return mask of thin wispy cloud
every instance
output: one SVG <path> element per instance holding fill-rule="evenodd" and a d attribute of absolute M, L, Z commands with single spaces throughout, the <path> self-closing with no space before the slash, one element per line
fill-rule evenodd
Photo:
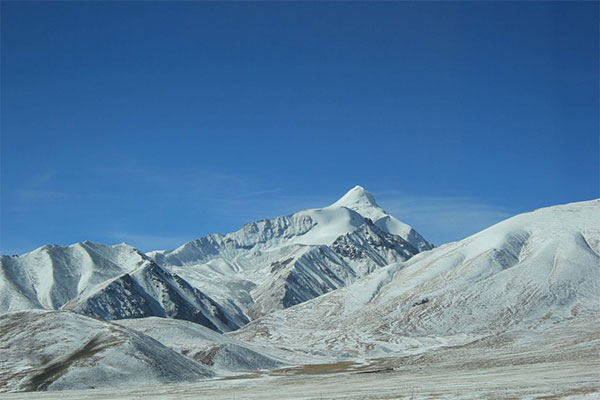
<path fill-rule="evenodd" d="M 126 176 L 134 182 L 143 182 L 162 189 L 154 195 L 167 200 L 174 199 L 188 203 L 194 201 L 197 207 L 207 209 L 234 230 L 248 222 L 284 215 L 304 209 L 322 207 L 330 204 L 343 195 L 294 193 L 255 177 L 231 174 L 221 171 L 157 170 L 136 164 L 130 160 L 123 165 L 103 168 L 106 173 Z M 425 236 L 436 243 L 442 243 L 461 239 L 515 214 L 503 207 L 485 202 L 476 198 L 464 196 L 442 196 L 417 194 L 399 191 L 374 192 L 377 200 L 382 207 L 400 219 L 412 225 Z"/>
<path fill-rule="evenodd" d="M 472 197 L 421 195 L 395 191 L 374 193 L 379 204 L 385 209 L 399 219 L 411 225 L 429 240 L 437 244 L 441 244 L 462 239 L 505 219 L 515 214 L 504 207 L 487 203 Z"/>
<path fill-rule="evenodd" d="M 13 188 L 9 187 L 2 187 L 3 193 L 15 200 L 10 202 L 13 206 L 4 210 L 14 212 L 26 212 L 41 206 L 54 204 L 59 202 L 101 200 L 104 199 L 116 199 L 123 198 L 123 194 L 97 191 L 59 190 L 60 175 L 53 171 L 45 171 L 25 181 L 19 186 Z"/>
<path fill-rule="evenodd" d="M 31 203 L 39 201 L 57 200 L 65 197 L 67 194 L 63 192 L 52 189 L 51 184 L 56 174 L 52 171 L 45 171 L 40 174 L 31 178 L 20 187 L 14 189 L 14 193 L 21 205 L 25 205 Z M 3 188 L 4 190 L 8 190 L 10 193 L 10 188 Z"/>
<path fill-rule="evenodd" d="M 252 195 L 224 198 L 221 204 L 223 212 L 227 214 L 228 218 L 240 220 L 244 222 L 249 222 L 258 219 L 270 218 L 285 215 L 305 209 L 323 207 L 328 205 L 334 201 L 328 196 L 322 195 L 284 194 L 276 191 L 261 194 L 257 193 Z"/>
<path fill-rule="evenodd" d="M 169 236 L 153 235 L 124 232 L 111 232 L 111 236 L 118 242 L 124 242 L 143 251 L 161 250 L 168 249 L 173 249 L 196 238 L 193 237 L 181 236 Z"/>
<path fill-rule="evenodd" d="M 157 232 L 141 233 L 136 231 L 136 223 L 117 211 L 109 217 L 116 220 L 114 231 L 89 232 L 89 236 L 106 235 L 116 241 L 124 241 L 145 251 L 176 248 L 185 242 L 210 233 L 225 233 L 239 229 L 246 223 L 262 219 L 286 215 L 303 209 L 327 206 L 343 195 L 294 193 L 259 179 L 225 173 L 218 171 L 168 171 L 129 165 L 122 165 L 105 168 L 97 172 L 108 178 L 117 174 L 132 182 L 129 192 L 71 192 L 56 190 L 58 178 L 54 171 L 46 171 L 28 181 L 11 193 L 19 200 L 10 211 L 26 212 L 41 206 L 71 202 L 75 204 L 103 198 L 116 200 L 113 205 L 138 202 L 139 193 L 144 193 L 144 199 L 152 198 L 153 203 L 145 205 L 152 208 L 168 209 L 174 225 L 181 225 L 181 233 L 168 228 L 172 235 Z M 423 195 L 399 191 L 374 192 L 379 204 L 394 216 L 411 225 L 429 240 L 437 244 L 458 240 L 475 233 L 514 214 L 505 208 L 472 197 Z M 197 219 L 197 225 L 189 224 L 189 218 Z"/>
<path fill-rule="evenodd" d="M 102 167 L 101 173 L 128 179 L 134 184 L 151 187 L 153 198 L 159 198 L 168 202 L 173 201 L 184 203 L 187 209 L 190 204 L 194 205 L 194 212 L 199 215 L 207 212 L 235 226 L 241 226 L 245 223 L 259 219 L 270 218 L 291 213 L 303 209 L 324 206 L 335 200 L 327 196 L 299 194 L 291 194 L 282 187 L 255 176 L 246 176 L 242 174 L 233 174 L 221 171 L 170 170 L 159 170 L 141 166 L 130 160 L 121 166 Z"/>
<path fill-rule="evenodd" d="M 250 189 L 255 187 L 255 181 L 246 177 L 220 171 L 202 170 L 187 170 L 174 168 L 169 170 L 152 168 L 151 166 L 141 165 L 137 162 L 131 160 L 126 163 L 105 167 L 100 167 L 95 169 L 95 173 L 108 177 L 112 177 L 116 179 L 127 181 L 134 185 L 148 185 L 165 189 L 176 188 L 180 192 L 182 191 L 192 193 L 200 191 L 210 193 L 222 191 L 229 188 L 230 191 L 240 193 L 239 188 L 245 188 Z M 165 190 L 164 195 L 169 193 Z"/>

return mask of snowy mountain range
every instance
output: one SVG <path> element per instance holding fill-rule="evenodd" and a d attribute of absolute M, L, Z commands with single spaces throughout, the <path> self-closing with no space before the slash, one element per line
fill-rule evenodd
<path fill-rule="evenodd" d="M 453 344 L 459 345 L 510 330 L 539 331 L 545 327 L 586 323 L 597 328 L 600 317 L 600 199 L 546 208 L 513 217 L 461 241 L 444 245 L 401 262 L 393 263 L 348 286 L 287 310 L 265 316 L 233 333 L 234 337 L 255 343 L 281 347 L 296 352 L 351 358 L 362 357 L 381 357 Z"/>
<path fill-rule="evenodd" d="M 382 210 L 367 191 L 358 186 L 330 206 L 248 224 L 235 233 L 209 235 L 168 251 L 156 251 L 144 254 L 125 244 L 110 246 L 87 242 L 64 247 L 48 245 L 18 257 L 2 256 L 0 272 L 0 390 L 50 390 L 189 381 L 304 364 L 384 361 L 391 368 L 421 359 L 436 360 L 440 354 L 455 354 L 467 363 L 501 347 L 503 359 L 514 359 L 513 345 L 523 354 L 536 342 L 544 343 L 544 352 L 560 349 L 560 354 L 576 349 L 571 357 L 577 361 L 599 342 L 595 339 L 600 315 L 600 199 L 545 208 L 510 218 L 468 238 L 435 248 L 413 229 Z"/>
<path fill-rule="evenodd" d="M 239 231 L 225 235 L 214 234 L 186 243 L 172 251 L 156 251 L 145 254 L 126 244 L 110 246 L 87 242 L 66 246 L 46 246 L 17 257 L 2 256 L 0 260 L 0 312 L 37 308 L 71 310 L 105 320 L 156 316 L 188 320 L 220 332 L 235 330 L 255 318 L 308 300 L 344 286 L 389 263 L 405 260 L 432 246 L 413 229 L 382 210 L 364 188 L 357 186 L 332 205 L 324 208 L 305 210 L 291 215 L 247 224 Z"/>

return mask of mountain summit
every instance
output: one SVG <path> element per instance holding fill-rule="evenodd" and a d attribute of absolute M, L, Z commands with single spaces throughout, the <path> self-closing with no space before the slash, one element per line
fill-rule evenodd
<path fill-rule="evenodd" d="M 221 304 L 235 304 L 237 310 L 228 310 L 231 315 L 241 309 L 250 319 L 303 302 L 350 283 L 370 272 L 394 261 L 405 260 L 420 252 L 431 249 L 432 245 L 410 226 L 400 221 L 380 208 L 373 196 L 361 186 L 356 186 L 334 203 L 326 207 L 303 210 L 290 215 L 249 223 L 238 231 L 224 235 L 210 235 L 185 244 L 174 250 L 148 253 L 158 264 L 187 280 Z"/>
<path fill-rule="evenodd" d="M 349 191 L 337 201 L 330 206 L 333 207 L 346 207 L 354 210 L 360 213 L 359 209 L 360 210 L 367 208 L 380 208 L 372 194 L 365 189 L 364 187 L 357 185 Z"/>
<path fill-rule="evenodd" d="M 239 230 L 225 235 L 215 234 L 196 239 L 170 251 L 157 251 L 144 254 L 126 245 L 108 246 L 86 242 L 66 247 L 45 247 L 18 257 L 0 257 L 0 312 L 36 308 L 73 310 L 103 319 L 115 319 L 154 316 L 189 320 L 218 331 L 229 331 L 265 314 L 303 302 L 353 282 L 371 272 L 393 262 L 402 261 L 433 247 L 410 226 L 396 219 L 378 206 L 373 196 L 361 186 L 356 186 L 331 206 L 303 210 L 290 215 L 248 223 Z"/>
<path fill-rule="evenodd" d="M 505 339 L 512 346 L 515 337 L 532 333 L 536 344 L 551 329 L 573 333 L 573 327 L 585 327 L 582 342 L 589 341 L 589 330 L 597 331 L 600 293 L 600 232 L 597 222 L 600 218 L 600 199 L 545 208 L 512 217 L 458 242 L 449 243 L 401 262 L 383 267 L 339 290 L 284 311 L 268 315 L 245 326 L 233 336 L 238 339 L 247 339 L 256 344 L 268 344 L 289 351 L 305 351 L 320 355 L 328 352 L 368 358 L 385 357 L 395 353 L 404 356 L 415 348 L 415 342 L 427 347 L 443 345 L 462 346 L 466 341 L 471 346 L 478 342 L 490 347 L 500 344 L 499 335 L 512 331 L 513 339 Z M 576 352 L 557 347 L 561 349 L 561 355 Z M 477 354 L 470 346 L 469 359 Z"/>
<path fill-rule="evenodd" d="M 428 250 L 434 247 L 428 242 L 417 232 L 409 225 L 399 220 L 381 208 L 377 203 L 373 195 L 361 186 L 357 185 L 338 200 L 323 210 L 333 210 L 342 208 L 354 211 L 364 218 L 372 220 L 377 227 L 383 231 L 389 233 L 399 236 L 413 245 L 420 251 Z"/>

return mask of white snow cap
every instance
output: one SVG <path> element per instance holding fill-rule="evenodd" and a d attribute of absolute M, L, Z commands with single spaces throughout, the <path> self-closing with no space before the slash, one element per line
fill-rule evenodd
<path fill-rule="evenodd" d="M 428 250 L 432 248 L 431 244 L 429 243 L 409 225 L 400 221 L 388 213 L 379 206 L 372 194 L 367 191 L 364 187 L 357 185 L 349 191 L 337 201 L 323 210 L 332 210 L 344 208 L 355 211 L 363 217 L 371 219 L 376 226 L 386 232 L 401 236 L 403 238 L 420 250 Z"/>
<path fill-rule="evenodd" d="M 375 207 L 379 208 L 379 206 L 371 193 L 361 186 L 357 185 L 349 191 L 337 201 L 330 206 L 333 207 L 345 207 L 356 210 L 357 209 Z"/>

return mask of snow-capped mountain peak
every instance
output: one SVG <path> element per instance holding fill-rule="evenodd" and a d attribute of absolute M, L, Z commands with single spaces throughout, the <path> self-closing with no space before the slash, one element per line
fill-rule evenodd
<path fill-rule="evenodd" d="M 363 213 L 368 213 L 374 209 L 382 211 L 372 194 L 365 189 L 364 187 L 357 185 L 338 200 L 329 206 L 331 208 L 345 207 L 364 215 Z"/>
<path fill-rule="evenodd" d="M 379 228 L 385 232 L 401 236 L 402 237 L 421 251 L 428 250 L 432 248 L 431 244 L 427 242 L 424 238 L 409 225 L 397 219 L 380 207 L 377 203 L 373 195 L 361 186 L 357 185 L 338 200 L 323 210 L 327 210 L 344 208 L 354 211 L 364 218 L 368 218 Z"/>
<path fill-rule="evenodd" d="M 338 200 L 329 206 L 324 208 L 325 210 L 345 208 L 353 211 L 359 214 L 364 218 L 369 218 L 374 222 L 389 215 L 389 214 L 382 209 L 377 203 L 373 195 L 364 188 L 364 187 L 357 185 L 349 191 Z M 406 232 L 411 228 L 406 225 Z"/>
<path fill-rule="evenodd" d="M 160 251 L 143 254 L 127 244 L 107 246 L 91 242 L 84 242 L 65 247 L 47 246 L 18 257 L 0 257 L 0 313 L 31 308 L 67 309 L 106 319 L 157 316 L 186 319 L 220 331 L 235 329 L 255 317 L 308 300 L 352 282 L 370 272 L 392 262 L 403 261 L 422 251 L 431 249 L 431 245 L 408 225 L 396 219 L 378 206 L 373 196 L 362 187 L 356 186 L 335 203 L 327 207 L 302 210 L 290 215 L 248 223 L 235 233 L 209 235 L 187 243 L 172 251 Z"/>
<path fill-rule="evenodd" d="M 416 255 L 403 262 L 389 264 L 342 288 L 289 309 L 272 313 L 250 323 L 232 336 L 238 339 L 249 339 L 255 344 L 265 343 L 288 351 L 309 349 L 317 354 L 330 351 L 334 354 L 359 354 L 363 357 L 384 357 L 396 351 L 404 355 L 422 338 L 443 338 L 444 345 L 454 340 L 455 345 L 465 338 L 472 343 L 479 337 L 496 337 L 501 332 L 536 332 L 536 338 L 542 337 L 545 329 L 562 325 L 562 329 L 587 324 L 597 330 L 600 289 L 600 231 L 597 226 L 600 219 L 600 199 L 545 208 L 512 217 L 467 238 Z M 369 241 L 386 248 L 403 243 L 386 244 L 390 236 L 380 235 L 373 240 L 368 238 L 377 230 L 366 224 L 362 232 L 356 232 L 339 239 L 333 247 L 343 255 L 354 258 L 361 253 L 353 246 Z"/>

